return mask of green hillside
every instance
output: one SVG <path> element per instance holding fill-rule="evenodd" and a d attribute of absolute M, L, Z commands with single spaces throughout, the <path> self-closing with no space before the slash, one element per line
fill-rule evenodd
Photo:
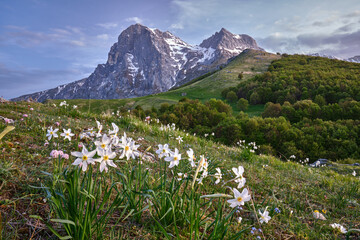
<path fill-rule="evenodd" d="M 261 51 L 249 50 L 238 56 L 226 66 L 222 69 L 202 79 L 189 84 L 185 84 L 185 86 L 166 92 L 148 96 L 136 98 L 115 100 L 67 100 L 72 104 L 78 105 L 79 109 L 83 111 L 90 111 L 99 113 L 102 112 L 113 112 L 124 106 L 129 109 L 134 108 L 139 105 L 144 109 L 150 109 L 153 107 L 159 108 L 162 103 L 176 104 L 179 100 L 184 97 L 191 99 L 198 99 L 203 102 L 213 98 L 221 99 L 221 93 L 225 88 L 232 87 L 236 87 L 241 82 L 250 79 L 256 75 L 265 72 L 272 61 L 280 58 L 280 56 Z M 238 76 L 242 71 L 244 78 L 239 81 Z M 234 106 L 235 113 L 237 111 Z"/>
<path fill-rule="evenodd" d="M 9 103 L 0 104 L 0 152 L 0 239 L 71 239 L 134 239 L 259 239 L 355 239 L 359 239 L 360 217 L 360 183 L 359 179 L 360 167 L 333 162 L 321 168 L 314 168 L 294 162 L 283 161 L 271 156 L 260 154 L 255 144 L 243 143 L 239 146 L 228 146 L 173 129 L 166 129 L 154 121 L 149 124 L 134 117 L 122 117 L 92 113 L 83 113 L 73 108 L 31 103 Z M 121 136 L 125 133 L 138 144 L 135 158 L 121 156 L 127 145 L 110 146 L 117 155 L 111 157 L 116 167 L 108 165 L 108 172 L 100 171 L 100 163 L 90 164 L 84 172 L 75 163 L 80 154 L 91 156 L 82 150 L 84 146 L 90 151 L 95 149 L 94 141 L 108 141 L 93 135 L 99 132 L 95 119 L 103 125 L 101 134 L 109 134 Z M 169 162 L 158 156 L 159 144 L 168 144 L 172 152 L 177 148 L 182 156 L 178 166 L 169 169 Z M 191 148 L 195 151 L 195 167 L 191 167 L 186 152 Z M 250 197 L 234 198 L 234 188 L 242 191 L 248 190 Z M 69 140 L 60 135 L 64 129 L 71 129 L 74 134 Z M 14 130 L 5 135 L 1 133 L 8 125 L 15 126 Z M 241 177 L 235 175 L 233 168 L 244 167 Z M 348 232 L 343 234 L 339 228 L 332 228 L 333 223 L 342 225 Z M 239 204 L 242 200 L 245 204 L 235 208 L 226 200 L 232 200 Z M 104 160 L 104 153 L 100 151 L 93 156 Z M 240 185 L 238 181 L 244 177 L 247 181 Z M 53 134 L 51 139 L 47 138 L 46 133 Z M 52 133 L 58 128 L 57 137 Z M 112 123 L 119 126 L 117 131 Z M 209 165 L 204 165 L 205 157 Z M 52 151 L 61 150 L 61 154 Z M 270 217 L 264 217 L 265 211 Z M 89 159 L 82 157 L 82 162 Z M 221 169 L 221 176 L 216 168 Z"/>

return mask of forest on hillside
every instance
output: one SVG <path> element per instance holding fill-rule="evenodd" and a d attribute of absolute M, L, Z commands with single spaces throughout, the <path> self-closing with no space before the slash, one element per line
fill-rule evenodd
<path fill-rule="evenodd" d="M 183 99 L 174 105 L 163 104 L 159 109 L 143 110 L 139 105 L 132 113 L 142 118 L 149 116 L 157 118 L 164 124 L 174 123 L 180 128 L 201 136 L 205 136 L 219 142 L 234 146 L 240 139 L 249 142 L 255 142 L 262 147 L 257 150 L 261 153 L 272 154 L 287 159 L 293 154 L 299 160 L 308 158 L 312 161 L 322 158 L 327 158 L 333 161 L 350 158 L 356 159 L 360 158 L 360 85 L 360 64 L 330 59 L 300 55 L 285 55 L 281 59 L 273 61 L 266 72 L 242 82 L 238 86 L 225 89 L 222 93 L 224 101 L 213 99 L 204 103 L 196 100 Z M 265 109 L 261 116 L 251 118 L 241 111 L 239 115 L 234 115 L 231 108 L 226 102 L 230 103 L 238 100 L 238 107 L 242 110 L 246 109 L 249 104 L 265 104 Z"/>

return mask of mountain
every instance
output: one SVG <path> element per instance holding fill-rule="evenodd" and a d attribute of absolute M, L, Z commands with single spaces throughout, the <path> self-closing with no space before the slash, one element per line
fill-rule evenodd
<path fill-rule="evenodd" d="M 321 57 L 331 59 L 344 60 L 342 59 L 332 55 L 328 55 L 319 53 L 313 53 L 311 54 L 307 54 L 310 56 Z"/>
<path fill-rule="evenodd" d="M 185 42 L 168 31 L 164 32 L 157 29 L 152 29 L 139 24 L 135 24 L 130 26 L 120 34 L 116 43 L 111 47 L 106 64 L 99 64 L 91 75 L 87 78 L 68 84 L 62 85 L 52 89 L 26 95 L 13 99 L 14 101 L 25 100 L 30 98 L 41 102 L 47 99 L 113 99 L 130 98 L 148 95 L 166 91 L 175 86 L 179 86 L 201 75 L 214 70 L 226 62 L 246 49 L 252 49 L 261 50 L 254 39 L 247 35 L 232 34 L 232 33 L 223 28 L 207 39 L 206 39 L 199 45 L 194 46 Z"/>
<path fill-rule="evenodd" d="M 359 56 L 355 56 L 346 60 L 347 61 L 351 62 L 360 63 L 360 56 L 358 55 Z"/>

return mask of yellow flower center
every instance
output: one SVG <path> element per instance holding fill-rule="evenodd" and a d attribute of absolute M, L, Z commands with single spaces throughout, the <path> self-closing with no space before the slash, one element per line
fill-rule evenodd
<path fill-rule="evenodd" d="M 53 135 L 53 132 L 50 132 L 51 135 Z"/>
<path fill-rule="evenodd" d="M 101 148 L 105 148 L 106 146 L 106 144 L 101 144 Z"/>
<path fill-rule="evenodd" d="M 89 158 L 85 155 L 83 157 L 82 155 L 82 160 L 85 161 Z"/>
<path fill-rule="evenodd" d="M 167 151 L 164 149 L 161 151 L 164 153 Z"/>
<path fill-rule="evenodd" d="M 128 151 L 129 150 L 129 146 L 125 146 L 125 151 Z"/>
<path fill-rule="evenodd" d="M 66 133 L 66 136 L 69 136 L 69 133 Z"/>
<path fill-rule="evenodd" d="M 109 158 L 106 154 L 103 158 L 105 161 L 109 160 Z"/>
<path fill-rule="evenodd" d="M 174 161 L 177 161 L 178 159 L 178 157 L 174 157 Z"/>
<path fill-rule="evenodd" d="M 237 197 L 237 201 L 240 202 L 243 200 L 242 197 Z"/>
<path fill-rule="evenodd" d="M 317 210 L 314 211 L 315 213 L 319 213 L 319 211 Z"/>

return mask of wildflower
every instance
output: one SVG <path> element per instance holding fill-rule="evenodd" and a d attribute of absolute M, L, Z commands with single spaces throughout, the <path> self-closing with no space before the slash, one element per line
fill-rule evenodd
<path fill-rule="evenodd" d="M 169 168 L 171 168 L 175 166 L 179 165 L 179 161 L 181 160 L 181 154 L 179 154 L 179 152 L 177 148 L 175 148 L 175 152 L 170 155 L 169 157 L 165 157 L 165 161 L 171 162 L 170 163 Z"/>
<path fill-rule="evenodd" d="M 356 175 L 356 171 L 354 170 L 352 174 L 355 178 Z"/>
<path fill-rule="evenodd" d="M 111 152 L 111 149 L 104 149 L 102 148 L 98 150 L 98 154 L 100 157 L 99 159 L 95 159 L 95 161 L 100 163 L 100 171 L 101 173 L 104 169 L 106 173 L 108 170 L 107 166 L 117 167 L 114 163 L 112 159 L 116 156 L 116 154 L 115 152 Z"/>
<path fill-rule="evenodd" d="M 186 152 L 188 156 L 188 160 L 190 161 L 191 167 L 196 167 L 196 165 L 194 161 L 195 160 L 197 159 L 195 158 L 193 150 L 191 148 Z"/>
<path fill-rule="evenodd" d="M 87 134 L 88 136 L 93 137 L 95 133 L 95 132 L 94 128 L 89 128 Z"/>
<path fill-rule="evenodd" d="M 14 123 L 14 120 L 6 118 L 4 118 L 5 123 L 8 124 Z"/>
<path fill-rule="evenodd" d="M 175 139 L 179 142 L 180 145 L 182 141 L 183 143 L 183 140 L 181 136 L 179 136 Z"/>
<path fill-rule="evenodd" d="M 244 169 L 242 166 L 237 167 L 239 168 L 232 168 L 232 170 L 235 174 L 236 175 L 235 178 L 235 182 L 238 183 L 238 187 L 236 188 L 241 188 L 245 185 L 246 181 L 247 180 L 243 177 Z"/>
<path fill-rule="evenodd" d="M 106 149 L 110 143 L 111 142 L 111 138 L 107 137 L 107 136 L 105 133 L 102 137 L 101 141 L 95 141 L 95 145 L 96 145 L 98 149 Z"/>
<path fill-rule="evenodd" d="M 119 132 L 119 127 L 114 123 L 112 123 L 113 130 L 109 131 L 109 134 L 111 137 L 112 138 L 116 137 L 117 139 L 118 130 Z M 126 133 L 125 136 L 126 138 Z"/>
<path fill-rule="evenodd" d="M 56 150 L 52 150 L 50 154 L 51 157 L 53 158 L 57 158 L 59 156 L 59 152 Z"/>
<path fill-rule="evenodd" d="M 268 221 L 272 218 L 269 216 L 269 212 L 267 210 L 267 206 L 263 213 L 262 214 L 260 210 L 258 211 L 260 215 L 260 223 L 268 223 Z"/>
<path fill-rule="evenodd" d="M 88 164 L 93 164 L 94 162 L 93 156 L 96 154 L 96 150 L 89 152 L 88 151 L 84 145 L 82 151 L 83 152 L 71 152 L 71 155 L 77 157 L 77 159 L 71 164 L 74 165 L 80 165 L 78 166 L 83 168 L 81 169 L 84 171 L 88 170 L 87 169 Z"/>
<path fill-rule="evenodd" d="M 238 217 L 237 222 L 240 224 L 242 220 L 242 217 Z"/>
<path fill-rule="evenodd" d="M 35 109 L 31 108 L 30 107 L 30 111 L 33 111 Z"/>
<path fill-rule="evenodd" d="M 73 105 L 73 109 L 77 109 L 78 106 L 77 105 Z"/>
<path fill-rule="evenodd" d="M 71 134 L 71 129 L 65 130 L 64 128 L 63 130 L 64 132 L 60 134 L 60 135 L 64 137 L 64 140 L 67 139 L 70 141 L 71 141 L 71 137 L 75 135 L 72 133 Z"/>
<path fill-rule="evenodd" d="M 131 156 L 131 158 L 135 159 L 136 156 L 139 156 L 137 149 L 139 146 L 140 145 L 135 145 L 135 143 L 133 140 L 129 139 L 121 139 L 124 140 L 121 144 L 120 142 L 118 146 L 121 148 L 123 148 L 123 151 L 120 157 L 120 158 L 124 158 L 126 155 L 127 160 L 129 160 Z"/>
<path fill-rule="evenodd" d="M 62 157 L 67 160 L 69 159 L 69 155 L 67 154 L 63 154 L 63 156 Z"/>
<path fill-rule="evenodd" d="M 55 125 L 59 126 L 61 124 L 59 122 L 55 122 Z"/>
<path fill-rule="evenodd" d="M 325 220 L 327 219 L 322 215 L 324 214 L 322 214 L 317 210 L 316 209 L 313 213 L 313 217 L 316 219 Z"/>
<path fill-rule="evenodd" d="M 296 155 L 292 155 L 288 158 L 293 159 L 297 158 L 294 156 Z"/>
<path fill-rule="evenodd" d="M 187 173 L 183 174 L 184 173 L 177 173 L 178 177 L 177 180 L 179 181 L 183 180 L 183 179 L 188 177 Z"/>
<path fill-rule="evenodd" d="M 59 136 L 55 133 L 60 129 L 55 129 L 54 131 L 52 127 L 49 127 L 51 128 L 47 130 L 47 135 L 45 136 L 47 136 L 49 141 L 50 141 L 52 137 L 56 138 Z"/>
<path fill-rule="evenodd" d="M 331 226 L 331 227 L 339 231 L 340 232 L 345 234 L 346 232 L 347 234 L 347 231 L 342 225 L 335 223 L 329 225 Z"/>
<path fill-rule="evenodd" d="M 230 207 L 234 208 L 235 207 L 239 206 L 244 205 L 245 202 L 250 201 L 251 197 L 248 193 L 247 187 L 246 189 L 245 187 L 241 193 L 235 188 L 232 189 L 232 190 L 234 194 L 234 199 L 227 200 L 228 203 L 230 203 Z"/>
<path fill-rule="evenodd" d="M 217 180 L 216 179 L 215 184 L 217 184 L 221 181 L 222 177 L 221 169 L 220 168 L 216 168 L 217 173 L 215 173 L 215 177 Z"/>
<path fill-rule="evenodd" d="M 169 156 L 171 151 L 170 150 L 168 144 L 163 144 L 165 145 L 159 144 L 158 147 L 159 148 L 156 152 L 157 155 L 158 153 L 159 158 L 166 157 L 168 157 Z"/>
<path fill-rule="evenodd" d="M 273 210 L 277 213 L 278 213 L 282 212 L 277 208 L 276 208 Z"/>

